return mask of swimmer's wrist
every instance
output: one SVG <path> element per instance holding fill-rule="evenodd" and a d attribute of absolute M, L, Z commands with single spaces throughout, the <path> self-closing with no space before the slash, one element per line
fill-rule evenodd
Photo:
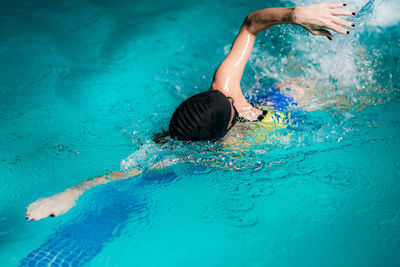
<path fill-rule="evenodd" d="M 284 24 L 294 24 L 295 22 L 295 11 L 297 7 L 289 7 L 288 6 L 287 11 L 286 15 L 283 18 Z"/>
<path fill-rule="evenodd" d="M 82 193 L 88 190 L 90 188 L 82 184 L 78 184 L 80 185 L 76 185 L 71 187 L 64 191 L 69 192 L 80 192 Z"/>
<path fill-rule="evenodd" d="M 292 22 L 291 24 L 301 25 L 303 24 L 302 20 L 301 13 L 306 7 L 300 6 L 295 6 L 292 12 L 291 18 Z"/>

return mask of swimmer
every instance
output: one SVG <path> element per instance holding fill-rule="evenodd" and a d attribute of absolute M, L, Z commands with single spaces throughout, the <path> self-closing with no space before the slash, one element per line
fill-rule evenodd
<path fill-rule="evenodd" d="M 222 139 L 237 122 L 256 121 L 264 121 L 276 117 L 267 110 L 262 110 L 250 104 L 243 95 L 240 84 L 244 69 L 252 50 L 256 38 L 259 33 L 275 25 L 282 24 L 295 24 L 301 26 L 312 34 L 323 36 L 332 41 L 331 31 L 346 35 L 350 32 L 344 27 L 350 28 L 356 25 L 339 17 L 342 16 L 355 16 L 355 12 L 344 9 L 345 3 L 323 3 L 302 7 L 268 8 L 253 12 L 246 17 L 235 40 L 229 53 L 216 70 L 211 87 L 208 91 L 197 94 L 184 101 L 174 112 L 169 125 L 169 131 L 164 133 L 173 139 L 191 141 L 217 141 Z M 133 169 L 127 172 L 115 172 L 86 181 L 51 197 L 40 199 L 31 204 L 27 207 L 26 218 L 30 220 L 38 220 L 50 216 L 57 216 L 66 212 L 75 205 L 75 201 L 87 190 L 94 186 L 107 183 L 111 181 L 129 178 L 140 174 L 141 170 Z M 301 89 L 297 88 L 293 96 L 295 101 L 299 103 L 303 102 Z M 149 169 L 163 168 L 169 162 L 160 162 Z"/>

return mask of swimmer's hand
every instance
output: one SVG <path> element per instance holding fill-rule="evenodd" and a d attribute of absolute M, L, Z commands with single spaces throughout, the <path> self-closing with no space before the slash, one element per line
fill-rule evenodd
<path fill-rule="evenodd" d="M 345 7 L 347 4 L 339 3 L 324 3 L 301 7 L 295 7 L 293 14 L 293 22 L 301 26 L 314 35 L 320 35 L 325 36 L 332 41 L 332 34 L 328 30 L 332 30 L 337 32 L 341 34 L 348 34 L 349 31 L 342 27 L 355 27 L 354 23 L 350 22 L 338 17 L 339 16 L 354 16 L 357 14 L 353 11 L 338 9 Z"/>
<path fill-rule="evenodd" d="M 74 206 L 77 199 L 82 195 L 84 191 L 83 191 L 78 188 L 71 188 L 50 197 L 39 199 L 31 204 L 27 207 L 27 211 L 25 215 L 26 219 L 31 220 L 39 220 L 48 217 L 54 217 L 65 213 Z"/>

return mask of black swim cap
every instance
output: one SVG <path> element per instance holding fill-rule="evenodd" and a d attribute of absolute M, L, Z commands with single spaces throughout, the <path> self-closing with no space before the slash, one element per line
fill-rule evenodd
<path fill-rule="evenodd" d="M 203 93 L 197 94 L 184 101 L 175 111 L 171 119 L 169 126 L 169 133 L 172 138 L 180 140 L 191 141 L 214 141 L 223 137 L 226 133 L 230 121 L 232 109 L 229 99 L 222 93 L 216 90 L 212 90 Z"/>

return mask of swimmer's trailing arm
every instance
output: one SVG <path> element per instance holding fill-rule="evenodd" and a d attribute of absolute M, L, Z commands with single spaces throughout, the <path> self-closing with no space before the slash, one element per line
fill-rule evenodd
<path fill-rule="evenodd" d="M 259 32 L 266 30 L 275 25 L 282 24 L 296 24 L 301 26 L 314 35 L 321 35 L 332 39 L 332 34 L 327 30 L 332 30 L 345 35 L 349 32 L 341 26 L 354 28 L 354 24 L 338 17 L 339 16 L 354 16 L 356 12 L 340 9 L 347 5 L 340 3 L 328 4 L 324 3 L 302 7 L 274 8 L 268 8 L 253 12 L 246 17 L 228 55 L 216 70 L 211 88 L 214 90 L 219 90 L 227 96 L 232 97 L 241 116 L 245 117 L 251 120 L 256 119 L 259 115 L 260 110 L 255 110 L 245 99 L 240 87 L 240 82 L 245 66 L 250 55 L 256 38 Z"/>
<path fill-rule="evenodd" d="M 49 216 L 53 217 L 57 216 L 66 212 L 74 206 L 76 201 L 84 192 L 93 187 L 101 184 L 105 184 L 116 180 L 125 179 L 139 175 L 142 171 L 135 169 L 133 169 L 128 172 L 114 172 L 110 174 L 101 176 L 90 180 L 87 180 L 80 184 L 67 189 L 64 191 L 50 197 L 44 198 L 39 199 L 28 206 L 25 216 L 28 220 L 39 220 L 45 218 Z"/>

